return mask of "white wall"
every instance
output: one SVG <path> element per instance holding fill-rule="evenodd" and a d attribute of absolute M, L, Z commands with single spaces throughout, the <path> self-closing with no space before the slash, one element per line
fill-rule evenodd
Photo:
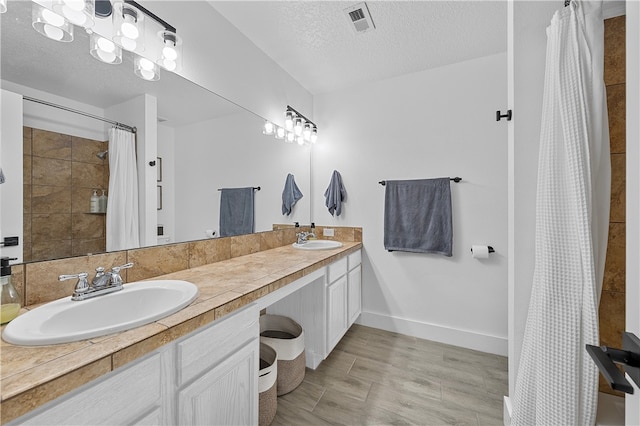
<path fill-rule="evenodd" d="M 216 1 L 145 1 L 144 6 L 176 27 L 178 34 L 185 39 L 183 69 L 180 74 L 192 81 L 226 98 L 263 117 L 283 126 L 285 108 L 288 103 L 313 120 L 312 96 L 292 77 L 232 25 L 218 12 L 211 5 L 215 6 Z"/>
<path fill-rule="evenodd" d="M 0 222 L 0 238 L 18 236 L 19 240 L 19 246 L 0 247 L 0 255 L 18 259 L 10 263 L 22 263 L 23 255 L 23 167 L 22 104 L 23 100 L 21 95 L 4 90 L 0 90 L 0 166 L 5 176 L 5 183 L 0 184 L 0 214 L 2 218 Z"/>
<path fill-rule="evenodd" d="M 256 231 L 271 230 L 274 223 L 291 223 L 295 221 L 307 224 L 309 220 L 310 185 L 309 180 L 309 147 L 286 143 L 271 136 L 266 136 L 257 131 L 263 123 L 261 119 L 243 111 L 239 113 L 181 127 L 175 129 L 175 218 L 176 240 L 181 241 L 205 238 L 205 229 L 214 229 L 219 236 L 219 212 L 220 188 L 260 186 L 262 190 L 255 192 Z M 297 184 L 304 196 L 295 205 L 291 215 L 283 216 L 281 212 L 282 193 L 287 173 L 294 174 Z"/>
<path fill-rule="evenodd" d="M 137 166 L 138 176 L 139 221 L 140 247 L 157 245 L 157 201 L 156 182 L 157 170 L 155 166 L 148 165 L 150 161 L 156 161 L 157 155 L 157 101 L 155 97 L 148 95 L 140 95 L 126 102 L 107 108 L 107 116 L 116 121 L 128 124 L 137 128 L 136 139 Z"/>
<path fill-rule="evenodd" d="M 640 42 L 640 2 L 627 2 L 626 32 L 627 68 L 626 95 L 627 109 L 626 124 L 627 128 L 626 177 L 626 312 L 626 330 L 640 337 L 640 307 L 638 302 L 640 298 L 640 250 L 640 170 L 638 166 L 640 162 L 640 108 Z M 626 395 L 625 402 L 625 421 L 627 425 L 635 425 L 640 424 L 640 390 L 636 386 L 634 395 Z"/>
<path fill-rule="evenodd" d="M 513 34 L 510 35 L 513 51 L 511 58 L 513 73 L 513 86 L 510 90 L 513 100 L 509 108 L 514 110 L 513 129 L 513 136 L 509 143 L 509 154 L 510 170 L 509 181 L 512 191 L 509 198 L 509 230 L 513 243 L 509 251 L 510 280 L 509 285 L 509 372 L 510 394 L 513 394 L 528 309 L 533 277 L 534 253 L 536 183 L 545 63 L 546 43 L 546 29 L 555 10 L 563 6 L 556 1 L 539 1 L 516 1 L 511 5 Z"/>
<path fill-rule="evenodd" d="M 320 225 L 363 226 L 364 251 L 362 323 L 420 337 L 505 355 L 507 350 L 507 123 L 495 121 L 495 110 L 506 109 L 506 54 L 499 54 L 436 69 L 420 72 L 315 97 L 314 106 L 316 121 L 322 131 L 318 144 L 313 149 L 313 219 Z M 383 215 L 384 189 L 377 181 L 388 179 L 415 179 L 459 175 L 464 181 L 451 184 L 453 209 L 454 255 L 450 258 L 438 255 L 385 252 L 383 245 Z M 334 168 L 341 172 L 348 196 L 341 217 L 331 217 L 324 206 L 323 194 Z M 471 244 L 491 244 L 497 251 L 488 260 L 480 261 L 470 257 Z"/>

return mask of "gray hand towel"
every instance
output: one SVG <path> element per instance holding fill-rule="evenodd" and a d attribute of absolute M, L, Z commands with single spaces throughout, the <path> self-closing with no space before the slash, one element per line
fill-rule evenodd
<path fill-rule="evenodd" d="M 426 253 L 436 253 L 452 257 L 452 217 L 450 183 L 449 178 L 439 178 L 435 179 L 386 181 L 385 198 L 384 233 L 384 246 L 386 250 Z"/>
<path fill-rule="evenodd" d="M 335 211 L 335 216 L 340 216 L 342 209 L 342 204 L 346 199 L 346 191 L 343 185 L 341 176 L 338 171 L 334 170 L 331 179 L 330 183 L 324 194 L 325 198 L 325 204 L 329 212 L 333 217 Z"/>
<path fill-rule="evenodd" d="M 285 184 L 282 195 L 282 215 L 290 215 L 293 207 L 300 198 L 304 197 L 295 182 L 294 175 L 289 173 L 286 179 Z"/>
<path fill-rule="evenodd" d="M 248 187 L 244 188 L 224 188 L 221 190 L 220 207 L 220 237 L 248 234 L 254 232 L 254 191 L 253 187 Z"/>
<path fill-rule="evenodd" d="M 0 168 L 0 184 L 5 183 L 5 178 L 4 174 L 2 170 L 2 168 Z"/>

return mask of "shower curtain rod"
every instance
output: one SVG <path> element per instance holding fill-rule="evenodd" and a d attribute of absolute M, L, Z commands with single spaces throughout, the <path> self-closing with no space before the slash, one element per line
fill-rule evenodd
<path fill-rule="evenodd" d="M 49 102 L 26 96 L 23 96 L 23 99 L 29 101 L 60 109 L 81 115 L 98 120 L 111 124 L 122 129 L 127 130 L 133 133 L 137 133 L 137 128 L 120 123 L 116 121 L 111 120 L 91 114 L 63 106 Z"/>

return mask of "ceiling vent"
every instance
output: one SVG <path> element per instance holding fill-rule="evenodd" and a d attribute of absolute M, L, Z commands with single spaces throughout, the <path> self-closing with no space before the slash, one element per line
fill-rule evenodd
<path fill-rule="evenodd" d="M 368 7 L 365 2 L 362 2 L 344 9 L 345 13 L 346 13 L 349 20 L 354 27 L 357 33 L 363 33 L 375 29 L 375 26 L 371 17 Z"/>

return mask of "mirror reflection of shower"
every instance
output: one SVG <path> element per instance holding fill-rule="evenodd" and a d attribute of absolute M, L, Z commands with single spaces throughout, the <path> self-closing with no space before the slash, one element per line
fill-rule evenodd
<path fill-rule="evenodd" d="M 107 157 L 108 153 L 108 150 L 107 150 L 100 152 L 96 153 L 96 155 L 99 159 L 103 160 Z"/>

